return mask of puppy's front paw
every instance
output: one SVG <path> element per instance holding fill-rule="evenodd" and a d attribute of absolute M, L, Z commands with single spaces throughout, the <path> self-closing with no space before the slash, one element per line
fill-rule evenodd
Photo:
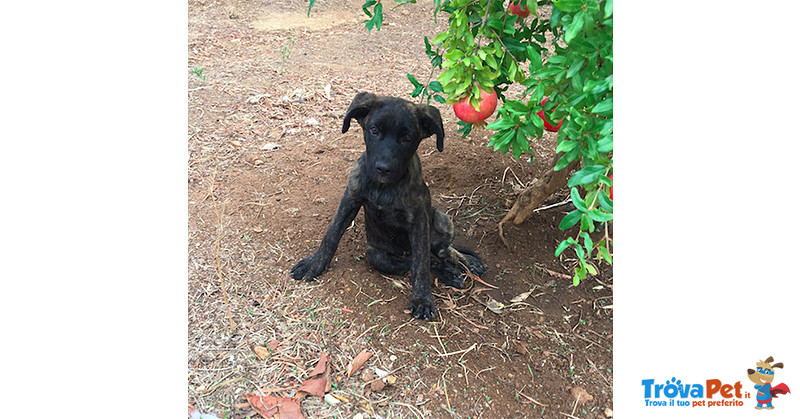
<path fill-rule="evenodd" d="M 311 281 L 326 269 L 326 264 L 320 260 L 316 253 L 301 260 L 291 269 L 290 274 L 295 280 L 300 280 Z"/>
<path fill-rule="evenodd" d="M 423 320 L 432 320 L 436 313 L 434 302 L 431 295 L 423 297 L 413 297 L 408 307 L 413 317 Z"/>

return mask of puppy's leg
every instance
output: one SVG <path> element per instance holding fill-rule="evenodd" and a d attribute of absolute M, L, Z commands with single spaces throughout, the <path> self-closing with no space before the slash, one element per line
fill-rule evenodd
<path fill-rule="evenodd" d="M 439 210 L 434 208 L 433 211 L 433 227 L 431 237 L 431 252 L 435 254 L 442 262 L 443 268 L 441 270 L 444 276 L 436 274 L 444 283 L 459 288 L 463 287 L 463 277 L 461 274 L 465 267 L 472 273 L 480 277 L 485 274 L 486 269 L 479 256 L 471 249 L 461 246 L 456 246 L 452 245 L 454 228 L 452 222 L 448 216 Z M 458 273 L 456 278 L 453 268 L 457 268 Z"/>
<path fill-rule="evenodd" d="M 314 253 L 298 262 L 291 270 L 290 274 L 294 279 L 310 281 L 327 269 L 345 230 L 349 226 L 356 216 L 361 206 L 355 198 L 348 187 L 345 191 L 341 199 L 337 210 L 319 247 Z"/>
<path fill-rule="evenodd" d="M 430 242 L 430 220 L 427 214 L 423 214 L 421 210 L 415 218 L 411 225 L 412 230 L 410 234 L 412 252 L 411 273 L 412 291 L 410 303 L 408 307 L 414 317 L 425 320 L 430 320 L 435 316 L 436 312 L 433 298 L 431 290 L 431 265 Z"/>
<path fill-rule="evenodd" d="M 398 275 L 409 271 L 411 267 L 411 259 L 409 258 L 390 254 L 372 247 L 368 244 L 367 248 L 366 255 L 370 265 L 382 273 L 389 275 Z"/>

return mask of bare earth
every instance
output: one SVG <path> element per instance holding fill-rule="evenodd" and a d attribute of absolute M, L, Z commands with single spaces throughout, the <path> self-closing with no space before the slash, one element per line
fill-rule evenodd
<path fill-rule="evenodd" d="M 598 266 L 600 275 L 573 288 L 569 275 L 575 260 L 553 257 L 557 243 L 575 231 L 562 232 L 556 227 L 569 207 L 562 205 L 536 213 L 522 225 L 505 227 L 512 250 L 505 248 L 495 228 L 521 189 L 546 169 L 556 145 L 551 133 L 533 146 L 536 154 L 533 164 L 494 152 L 486 146 L 491 132 L 479 128 L 462 140 L 451 107 L 439 105 L 446 126 L 444 152 L 435 151 L 435 139 L 424 140 L 419 150 L 434 205 L 451 215 L 456 226 L 456 243 L 475 248 L 489 267 L 483 280 L 499 289 L 469 280 L 465 291 L 434 285 L 438 316 L 435 322 L 416 321 L 404 312 L 410 295 L 408 276 L 386 277 L 372 270 L 366 261 L 362 214 L 345 234 L 329 270 L 311 284 L 292 281 L 287 271 L 316 248 L 338 204 L 350 166 L 363 150 L 362 133 L 358 125 L 341 135 L 342 116 L 355 93 L 365 91 L 411 99 L 407 72 L 426 82 L 431 66 L 424 52 L 423 35 L 432 38 L 447 25 L 445 13 L 435 24 L 430 1 L 386 11 L 383 30 L 368 33 L 362 24 L 361 1 L 317 1 L 310 19 L 306 17 L 307 2 L 298 0 L 207 1 L 189 0 L 189 70 L 202 67 L 205 80 L 189 72 L 188 321 L 188 406 L 223 417 L 258 417 L 241 395 L 274 390 L 280 396 L 292 396 L 325 352 L 331 359 L 332 392 L 343 400 L 333 405 L 309 395 L 301 404 L 305 417 L 365 417 L 606 418 L 605 408 L 612 408 L 612 271 L 606 264 Z M 362 372 L 374 374 L 376 367 L 389 372 L 397 381 L 376 392 L 363 380 Z M 361 350 L 375 353 L 351 379 L 343 371 Z M 263 361 L 253 350 L 257 346 L 270 348 Z M 500 303 L 499 315 L 483 305 L 488 301 Z M 562 190 L 550 203 L 562 201 L 568 194 Z M 575 399 L 583 388 L 592 400 Z"/>

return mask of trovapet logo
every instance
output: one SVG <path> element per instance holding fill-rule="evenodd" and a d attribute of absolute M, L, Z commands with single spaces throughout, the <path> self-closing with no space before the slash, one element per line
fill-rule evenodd
<path fill-rule="evenodd" d="M 738 381 L 733 384 L 724 383 L 718 379 L 707 379 L 704 384 L 696 383 L 682 383 L 680 379 L 673 377 L 662 384 L 657 384 L 654 379 L 641 380 L 644 388 L 645 406 L 707 407 L 724 406 L 744 406 L 743 400 L 751 397 L 749 392 L 742 391 L 742 384 Z M 717 400 L 712 399 L 717 395 L 721 397 Z"/>
<path fill-rule="evenodd" d="M 716 379 L 708 379 L 703 382 L 693 383 L 683 383 L 681 379 L 671 378 L 659 384 L 653 378 L 642 380 L 644 400 L 646 406 L 703 408 L 722 407 L 743 407 L 747 401 L 756 403 L 755 409 L 773 409 L 773 399 L 781 395 L 790 393 L 789 387 L 784 383 L 773 385 L 775 369 L 784 367 L 783 363 L 773 363 L 774 359 L 770 356 L 765 360 L 756 362 L 756 369 L 747 369 L 747 378 L 755 384 L 754 392 L 749 390 L 749 385 L 744 386 L 740 380 L 732 383 Z"/>

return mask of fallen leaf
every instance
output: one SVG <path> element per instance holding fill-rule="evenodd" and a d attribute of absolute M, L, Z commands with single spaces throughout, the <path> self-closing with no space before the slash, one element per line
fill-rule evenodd
<path fill-rule="evenodd" d="M 261 346 L 255 346 L 253 349 L 256 355 L 259 359 L 263 360 L 267 359 L 270 355 L 270 354 L 269 350 L 265 347 Z"/>
<path fill-rule="evenodd" d="M 365 370 L 362 374 L 362 381 L 364 382 L 368 382 L 374 379 L 375 377 L 371 370 Z"/>
<path fill-rule="evenodd" d="M 386 380 L 387 384 L 393 385 L 397 380 L 398 379 L 394 376 L 390 375 L 386 377 Z"/>
<path fill-rule="evenodd" d="M 370 384 L 370 388 L 373 392 L 377 392 L 380 391 L 386 387 L 386 384 L 381 380 L 375 380 Z"/>
<path fill-rule="evenodd" d="M 232 140 L 231 142 L 230 140 L 230 144 L 235 147 L 241 147 L 242 145 L 241 141 L 236 140 Z"/>
<path fill-rule="evenodd" d="M 265 418 L 272 418 L 275 414 L 279 415 L 280 419 L 303 419 L 299 402 L 299 400 L 293 398 L 261 396 L 253 394 L 245 394 L 244 396 L 252 408 L 260 415 Z"/>
<path fill-rule="evenodd" d="M 374 354 L 370 352 L 363 351 L 357 355 L 352 361 L 350 365 L 348 366 L 347 371 L 347 377 L 350 378 L 353 374 L 356 371 Z"/>
<path fill-rule="evenodd" d="M 301 386 L 295 398 L 302 399 L 305 395 L 310 394 L 319 396 L 324 399 L 324 394 L 331 390 L 329 360 L 327 354 L 323 353 L 315 367 Z"/>
<path fill-rule="evenodd" d="M 521 302 L 527 299 L 533 291 L 534 290 L 531 290 L 520 294 L 516 296 L 510 300 L 512 303 L 516 303 Z"/>
<path fill-rule="evenodd" d="M 537 336 L 537 337 L 541 339 L 545 339 L 545 336 L 538 330 L 533 330 L 533 332 L 532 333 Z"/>
<path fill-rule="evenodd" d="M 268 344 L 270 350 L 275 351 L 280 343 L 278 340 L 273 340 L 269 342 L 269 346 Z"/>
<path fill-rule="evenodd" d="M 527 347 L 524 343 L 517 341 L 516 342 L 516 352 L 521 355 L 528 355 L 529 353 Z"/>
<path fill-rule="evenodd" d="M 505 306 L 504 304 L 494 299 L 490 296 L 485 296 L 487 297 L 485 301 L 483 299 L 479 298 L 473 294 L 471 297 L 472 298 L 487 307 L 491 311 L 499 315 L 503 312 L 501 311 Z"/>
<path fill-rule="evenodd" d="M 569 389 L 571 394 L 577 401 L 581 405 L 585 403 L 593 400 L 593 396 L 589 394 L 586 390 L 581 387 L 573 387 Z"/>

